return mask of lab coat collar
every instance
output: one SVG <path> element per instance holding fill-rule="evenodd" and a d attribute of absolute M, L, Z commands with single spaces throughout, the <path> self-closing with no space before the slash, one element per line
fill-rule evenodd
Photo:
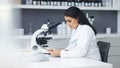
<path fill-rule="evenodd" d="M 79 24 L 77 28 L 74 30 L 77 32 L 81 29 L 82 25 Z"/>
<path fill-rule="evenodd" d="M 81 30 L 82 25 L 79 24 L 77 28 L 72 30 L 72 35 L 70 36 L 74 36 L 78 31 L 79 33 L 80 28 Z"/>

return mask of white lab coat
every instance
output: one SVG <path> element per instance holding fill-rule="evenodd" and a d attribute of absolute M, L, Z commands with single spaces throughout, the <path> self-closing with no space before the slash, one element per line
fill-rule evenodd
<path fill-rule="evenodd" d="M 94 33 L 91 27 L 87 25 L 78 25 L 77 29 L 72 30 L 72 34 L 71 39 L 69 42 L 69 43 L 68 47 L 63 50 L 61 50 L 61 57 L 78 57 L 83 58 L 81 57 L 97 60 L 101 60 L 100 57 L 99 49 L 98 48 L 96 42 L 96 38 Z"/>

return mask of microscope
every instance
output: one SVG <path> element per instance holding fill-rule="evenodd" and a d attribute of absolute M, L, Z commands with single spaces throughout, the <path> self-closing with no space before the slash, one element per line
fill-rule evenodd
<path fill-rule="evenodd" d="M 46 49 L 47 46 L 48 48 L 48 45 L 46 45 L 48 41 L 49 40 L 53 38 L 51 37 L 47 37 L 47 35 L 50 31 L 50 30 L 54 28 L 58 25 L 62 23 L 56 23 L 51 25 L 49 24 L 43 24 L 41 28 L 42 29 L 39 29 L 33 33 L 31 43 L 31 49 L 36 53 L 49 54 L 49 53 Z M 40 35 L 41 33 L 43 36 L 42 38 Z"/>
<path fill-rule="evenodd" d="M 31 61 L 46 61 L 50 59 L 48 58 L 49 52 L 47 51 L 46 47 L 48 47 L 48 45 L 46 45 L 47 44 L 48 40 L 52 39 L 52 37 L 47 37 L 47 34 L 49 33 L 52 28 L 55 28 L 58 25 L 62 23 L 56 23 L 56 24 L 49 25 L 49 24 L 43 24 L 42 27 L 33 33 L 33 35 L 32 35 L 32 39 L 31 39 L 31 50 L 32 50 L 32 55 L 31 55 L 32 56 L 31 59 L 30 59 Z M 42 35 L 39 34 L 42 34 Z M 42 36 L 43 35 L 43 36 Z"/>

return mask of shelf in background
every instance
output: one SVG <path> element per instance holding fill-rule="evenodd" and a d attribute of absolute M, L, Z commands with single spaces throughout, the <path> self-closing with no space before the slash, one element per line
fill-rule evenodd
<path fill-rule="evenodd" d="M 56 10 L 54 9 L 59 10 L 63 10 L 69 8 L 71 6 L 48 6 L 34 5 L 13 5 L 14 8 L 25 9 L 52 9 Z M 116 7 L 82 7 L 76 6 L 78 7 L 82 10 L 120 10 Z"/>
<path fill-rule="evenodd" d="M 116 37 L 120 37 L 120 34 L 99 34 L 95 37 L 99 38 L 103 38 Z M 54 39 L 66 39 L 70 38 L 70 35 L 47 35 L 47 37 L 52 37 Z M 28 40 L 30 40 L 32 36 L 30 35 L 22 35 L 20 36 L 14 36 L 15 39 Z M 44 37 L 41 35 L 40 35 L 40 36 Z"/>
<path fill-rule="evenodd" d="M 120 37 L 120 34 L 97 34 L 96 37 L 99 38 L 105 38 L 116 37 Z"/>

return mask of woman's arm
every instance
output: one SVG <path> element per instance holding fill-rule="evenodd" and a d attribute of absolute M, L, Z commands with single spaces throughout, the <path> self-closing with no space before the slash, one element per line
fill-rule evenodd
<path fill-rule="evenodd" d="M 85 57 L 88 51 L 90 45 L 93 41 L 92 38 L 95 37 L 93 32 L 91 28 L 86 26 L 84 26 L 84 27 L 79 33 L 78 31 L 76 37 L 77 35 L 77 39 L 73 48 L 74 49 L 67 50 L 69 51 L 61 50 L 61 57 Z"/>

